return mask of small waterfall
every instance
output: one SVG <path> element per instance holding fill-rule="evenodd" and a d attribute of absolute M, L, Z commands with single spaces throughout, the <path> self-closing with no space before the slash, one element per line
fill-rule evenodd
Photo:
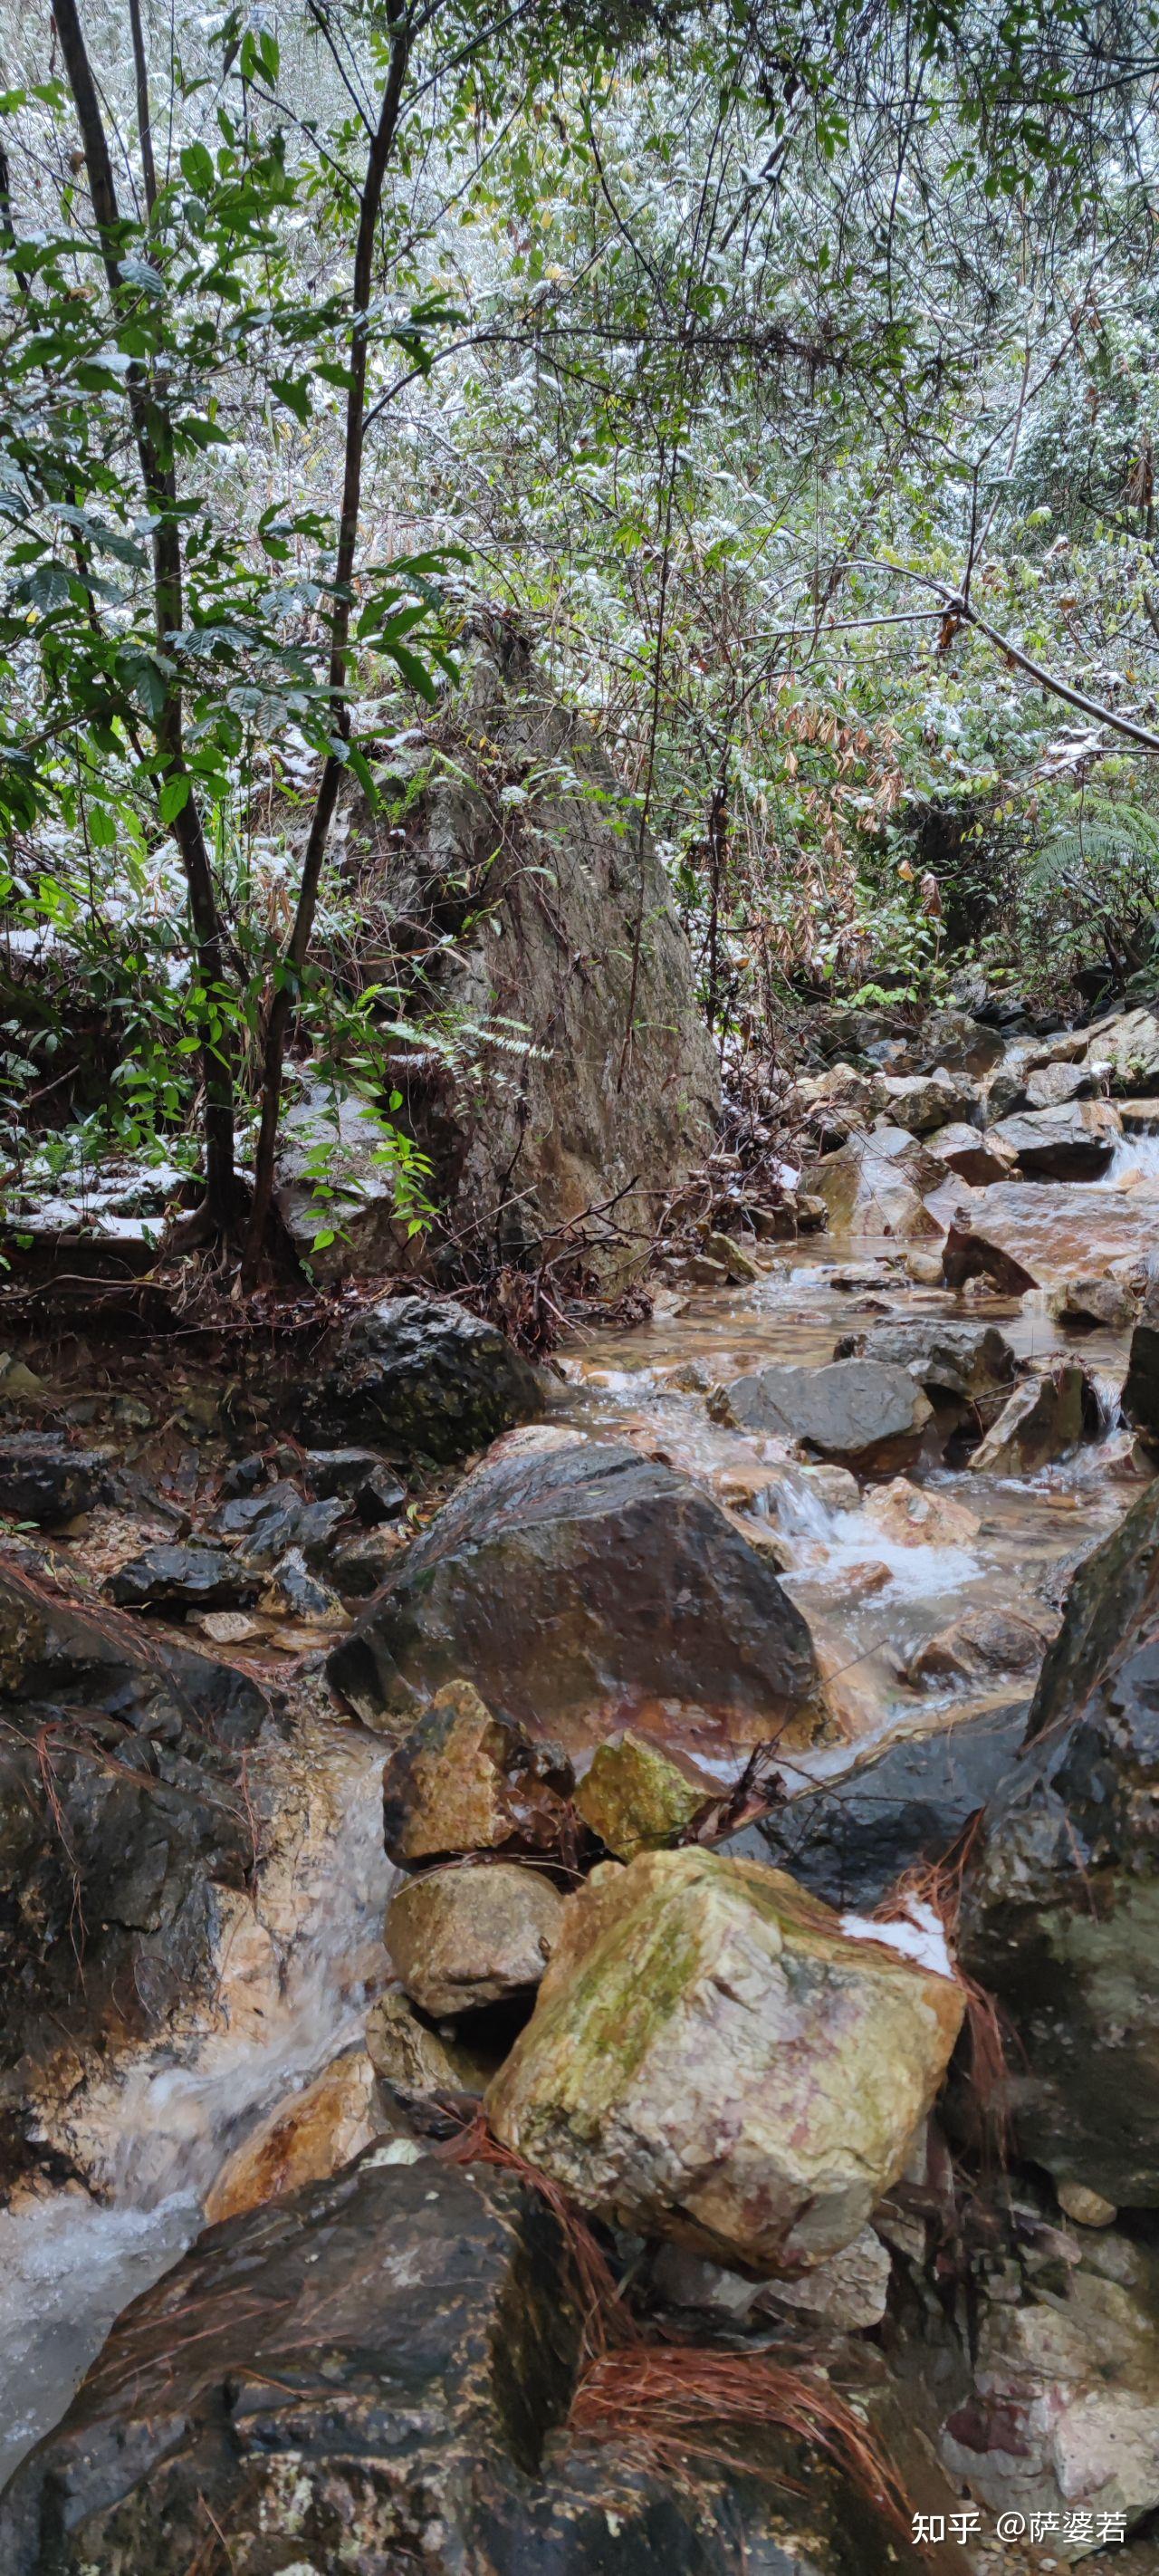
<path fill-rule="evenodd" d="M 261 2114 L 302 2085 L 364 2030 L 368 1999 L 386 1971 L 380 1931 L 393 1873 L 382 1846 L 381 1749 L 336 1735 L 313 1783 L 311 1813 L 329 1790 L 325 1829 L 296 1858 L 287 1895 L 274 1894 L 271 1927 L 261 1926 L 262 1890 L 247 1924 L 237 1923 L 220 1962 L 229 2016 L 207 2033 L 178 2036 L 135 2054 L 113 2075 L 87 2090 L 80 2115 L 65 2127 L 69 2142 L 105 2199 L 95 2199 L 79 2185 L 0 2211 L 0 2485 L 29 2446 L 57 2420 L 123 2306 L 155 2281 L 190 2243 L 201 2223 L 203 2202 L 226 2157 Z M 288 1896 L 295 1912 L 282 1926 Z"/>

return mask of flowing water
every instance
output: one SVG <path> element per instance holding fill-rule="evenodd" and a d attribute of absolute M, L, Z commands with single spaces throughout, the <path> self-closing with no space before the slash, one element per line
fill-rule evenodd
<path fill-rule="evenodd" d="M 587 1437 L 627 1439 L 705 1484 L 757 1542 L 771 1545 L 816 1638 L 832 1718 L 823 1742 L 781 1764 L 790 1782 L 838 1772 L 892 1734 L 936 1729 L 1031 1694 L 1033 1669 L 995 1670 L 922 1689 L 906 1676 L 921 1645 L 966 1613 L 1010 1613 L 1048 1634 L 1064 1573 L 1121 1515 L 1139 1482 L 1116 1422 L 1127 1341 L 1099 1331 L 1080 1342 L 1060 1336 L 1040 1291 L 1019 1302 L 915 1287 L 894 1241 L 823 1238 L 778 1249 L 761 1281 L 742 1290 L 663 1297 L 653 1322 L 628 1334 L 589 1334 L 564 1353 L 566 1414 Z M 390 1875 L 381 1847 L 380 1746 L 354 1728 L 321 1725 L 283 1793 L 294 1823 L 252 1906 L 240 1902 L 221 1932 L 222 1999 L 214 2016 L 131 2058 L 64 2121 L 61 2141 L 93 2183 L 32 2197 L 0 2217 L 0 2476 L 59 2414 L 117 2312 L 189 2243 L 222 2161 L 268 2107 L 300 2086 L 363 2029 L 367 2003 L 387 1972 L 380 1931 Z M 707 1410 L 712 1384 L 763 1364 L 824 1365 L 842 1334 L 886 1321 L 961 1316 L 998 1323 L 1024 1358 L 1079 1353 L 1098 1387 L 1104 1435 L 1031 1480 L 1002 1480 L 923 1461 L 913 1472 L 933 1503 L 966 1504 L 971 1520 L 916 1542 L 885 1518 L 874 1489 L 789 1459 L 782 1444 L 721 1427 Z M 1102 1184 L 1009 1184 L 960 1196 L 978 1223 L 995 1212 L 1046 1283 L 1150 1250 L 1159 1229 L 1159 1137 L 1138 1120 Z"/>

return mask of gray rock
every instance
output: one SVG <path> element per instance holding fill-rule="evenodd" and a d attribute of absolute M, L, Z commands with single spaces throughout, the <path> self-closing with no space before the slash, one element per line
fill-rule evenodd
<path fill-rule="evenodd" d="M 1086 1437 L 1096 1436 L 1101 1420 L 1097 1395 L 1084 1369 L 1076 1362 L 1060 1361 L 1037 1377 L 1030 1377 L 1016 1388 L 971 1456 L 974 1471 L 1014 1477 L 1030 1475 L 1070 1453 Z"/>
<path fill-rule="evenodd" d="M 906 1367 L 867 1359 L 843 1359 L 820 1369 L 768 1367 L 736 1379 L 720 1390 L 710 1406 L 716 1417 L 743 1428 L 803 1441 L 820 1456 L 857 1472 L 894 1475 L 915 1461 L 931 1411 L 915 1377 Z"/>
<path fill-rule="evenodd" d="M 882 1105 L 893 1124 L 909 1129 L 913 1135 L 925 1137 L 953 1121 L 973 1122 L 980 1112 L 981 1096 L 979 1084 L 967 1073 L 939 1067 L 931 1075 L 879 1076 L 877 1086 Z"/>
<path fill-rule="evenodd" d="M 24 1432 L 0 1439 L 0 1515 L 13 1520 L 51 1527 L 67 1521 L 110 1496 L 109 1451 L 83 1450 L 56 1433 Z"/>
<path fill-rule="evenodd" d="M 385 1299 L 361 1312 L 319 1351 L 315 1374 L 292 1400 L 297 1424 L 314 1444 L 342 1446 L 352 1436 L 370 1434 L 393 1459 L 427 1456 L 439 1463 L 453 1463 L 490 1442 L 514 1424 L 537 1418 L 544 1406 L 535 1373 L 498 1329 L 450 1300 L 405 1296 Z"/>
<path fill-rule="evenodd" d="M 982 1186 L 1008 1178 L 1018 1168 L 1015 1150 L 1000 1138 L 996 1130 L 981 1130 L 964 1122 L 953 1122 L 930 1134 L 928 1141 L 929 1150 L 945 1167 L 973 1186 Z"/>
<path fill-rule="evenodd" d="M 329 1625 L 340 1624 L 343 1616 L 342 1605 L 339 1597 L 309 1571 L 304 1555 L 300 1549 L 294 1548 L 287 1551 L 274 1567 L 269 1591 L 275 1602 L 295 1619 L 314 1624 Z"/>
<path fill-rule="evenodd" d="M 1115 1091 L 1146 1094 L 1159 1084 L 1159 1018 L 1152 1009 L 1140 1008 L 1094 1024 L 1087 1033 L 1087 1061 L 1108 1069 Z"/>
<path fill-rule="evenodd" d="M 1076 1571 L 1061 1629 L 1045 1660 L 1031 1713 L 1028 1745 L 1013 1773 L 987 1806 L 984 1832 L 965 1881 L 960 1936 L 962 1962 L 996 1997 L 1014 2031 L 1004 2095 L 1020 2152 L 1061 2179 L 1096 2191 L 1119 2207 L 1159 2206 L 1159 2073 L 1153 2041 L 1159 2004 L 1159 1480 L 1145 1490 L 1114 1533 Z"/>
<path fill-rule="evenodd" d="M 1052 1062 L 1031 1072 L 1027 1078 L 1026 1093 L 1027 1105 L 1033 1111 L 1060 1106 L 1079 1098 L 1091 1096 L 1096 1087 L 1096 1079 L 1089 1065 Z"/>
<path fill-rule="evenodd" d="M 1093 1100 L 1016 1114 L 1000 1121 L 993 1132 L 1016 1152 L 1020 1169 L 1026 1176 L 1072 1182 L 1097 1177 L 1107 1169 L 1122 1131 L 1117 1113 L 1109 1101 Z"/>
<path fill-rule="evenodd" d="M 877 1362 L 901 1365 L 926 1391 L 974 1400 L 1009 1386 L 1016 1372 L 1015 1353 L 1004 1335 L 996 1326 L 924 1318 L 900 1324 L 877 1326 L 843 1337 L 836 1347 L 835 1358 L 856 1354 Z"/>
<path fill-rule="evenodd" d="M 246 1607 L 256 1598 L 260 1580 L 255 1570 L 227 1549 L 192 1544 L 149 1547 L 108 1577 L 104 1587 L 107 1597 L 120 1608 L 208 1609 Z"/>
<path fill-rule="evenodd" d="M 376 1451 L 352 1447 L 333 1451 L 319 1450 L 306 1451 L 302 1470 L 318 1499 L 327 1500 L 340 1496 L 347 1500 L 367 1527 L 376 1527 L 384 1521 L 398 1517 L 406 1509 L 407 1489 Z"/>
<path fill-rule="evenodd" d="M 701 1487 L 625 1445 L 529 1435 L 499 1449 L 470 1476 L 391 1568 L 379 1596 L 328 1659 L 334 1688 L 368 1721 L 412 1720 L 445 1682 L 470 1679 L 491 1710 L 576 1753 L 629 1726 L 695 1750 L 761 1741 L 810 1702 L 817 1674 L 807 1625 L 769 1566 Z"/>
<path fill-rule="evenodd" d="M 309 1565 L 324 1562 L 329 1553 L 336 1530 L 347 1516 L 346 1504 L 339 1495 L 307 1504 L 289 1480 L 278 1480 L 260 1493 L 228 1502 L 218 1514 L 213 1527 L 223 1535 L 238 1539 L 238 1556 L 250 1566 L 272 1566 L 290 1549 L 298 1550 Z"/>
<path fill-rule="evenodd" d="M 1116 1334 L 1130 1330 L 1138 1303 L 1129 1285 L 1123 1280 L 1107 1275 L 1076 1277 L 1050 1291 L 1047 1301 L 1048 1314 L 1067 1329 L 1086 1332 L 1099 1326 Z"/>
<path fill-rule="evenodd" d="M 1025 1735 L 1029 1698 L 1020 1696 L 998 1713 L 960 1722 L 931 1736 L 902 1738 L 840 1778 L 797 1796 L 731 1847 L 766 1851 L 773 1862 L 833 1906 L 870 1913 L 905 1870 L 919 1863 L 940 1859 L 949 1851 L 971 1815 L 988 1802 L 1013 1765 Z"/>

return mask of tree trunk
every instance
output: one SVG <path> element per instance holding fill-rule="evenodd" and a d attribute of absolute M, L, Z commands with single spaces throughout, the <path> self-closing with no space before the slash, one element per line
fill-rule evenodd
<path fill-rule="evenodd" d="M 347 693 L 352 588 L 361 502 L 369 330 L 375 239 L 386 170 L 399 122 L 411 40 L 402 0 L 390 0 L 391 53 L 378 124 L 370 148 L 362 194 L 352 282 L 352 324 L 342 497 L 338 537 L 329 673 L 335 733 L 349 739 L 351 722 Z M 310 943 L 323 864 L 344 762 L 332 751 L 323 764 L 303 865 L 303 876 L 291 935 L 269 1003 L 263 1052 L 261 1115 L 253 1197 L 243 1264 L 244 1284 L 253 1285 L 266 1247 L 271 1212 L 286 1043 Z"/>
<path fill-rule="evenodd" d="M 224 953 L 217 901 L 196 791 L 184 760 L 182 686 L 174 679 L 154 728 L 166 780 L 186 778 L 190 792 L 173 828 L 185 874 L 199 979 L 222 1026 L 218 1040 L 202 1037 L 201 1060 L 205 1107 L 206 1216 L 214 1233 L 227 1234 L 238 1224 L 240 1192 L 236 1173 L 233 1048 L 225 1015 Z M 154 523 L 152 543 L 155 630 L 159 652 L 167 653 L 171 634 L 183 623 L 183 572 L 174 469 L 160 460 L 172 454 L 168 420 L 139 363 L 128 368 L 127 391 L 141 475 Z M 114 311 L 124 301 L 120 267 L 122 231 L 107 140 L 75 0 L 54 0 L 54 16 L 82 138 L 88 183 Z M 133 31 L 147 196 L 155 197 L 145 63 L 136 0 L 132 0 Z"/>

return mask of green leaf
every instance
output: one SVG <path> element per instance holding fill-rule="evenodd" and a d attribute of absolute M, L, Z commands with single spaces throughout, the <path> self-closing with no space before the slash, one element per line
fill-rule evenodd
<path fill-rule="evenodd" d="M 187 774 L 181 773 L 163 782 L 158 801 L 159 818 L 163 824 L 168 824 L 180 814 L 189 800 L 191 789 L 191 781 Z"/>

